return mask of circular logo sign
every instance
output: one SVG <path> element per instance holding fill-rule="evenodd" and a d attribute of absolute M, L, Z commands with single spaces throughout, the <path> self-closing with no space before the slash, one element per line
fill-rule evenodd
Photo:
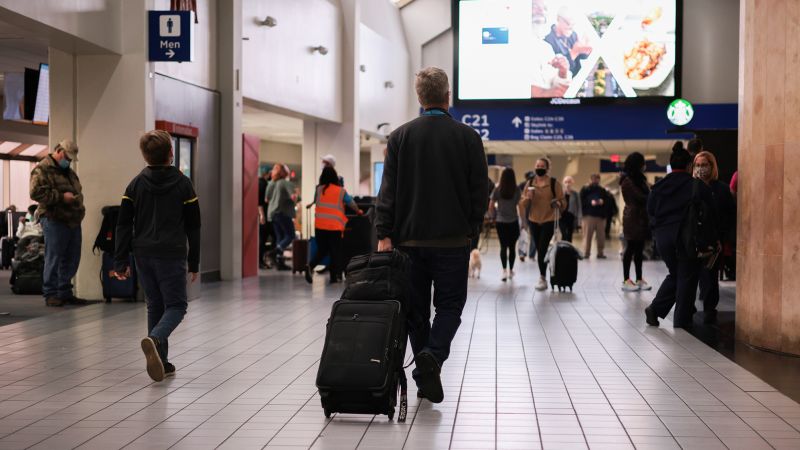
<path fill-rule="evenodd" d="M 689 101 L 682 99 L 676 99 L 669 105 L 667 113 L 668 118 L 671 123 L 677 126 L 683 126 L 688 124 L 692 120 L 694 113 L 693 106 Z"/>

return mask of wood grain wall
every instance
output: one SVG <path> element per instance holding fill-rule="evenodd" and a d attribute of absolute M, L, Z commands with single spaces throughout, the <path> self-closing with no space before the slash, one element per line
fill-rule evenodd
<path fill-rule="evenodd" d="M 739 95 L 739 167 L 737 260 L 738 270 L 736 325 L 738 339 L 758 347 L 800 355 L 800 38 L 800 0 L 741 0 Z"/>

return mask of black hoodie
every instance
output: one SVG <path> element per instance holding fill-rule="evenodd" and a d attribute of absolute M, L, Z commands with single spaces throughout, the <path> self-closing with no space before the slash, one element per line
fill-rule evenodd
<path fill-rule="evenodd" d="M 656 229 L 671 225 L 678 226 L 682 221 L 693 195 L 693 178 L 688 172 L 674 171 L 655 184 L 648 199 L 647 208 L 651 228 Z M 712 193 L 709 187 L 704 183 L 698 183 L 698 198 L 705 202 L 716 211 Z"/>
<path fill-rule="evenodd" d="M 124 271 L 129 264 L 129 254 L 132 250 L 135 256 L 143 256 L 180 259 L 187 258 L 189 272 L 195 273 L 199 272 L 200 240 L 200 211 L 197 197 L 191 181 L 173 166 L 152 166 L 144 169 L 128 186 L 122 201 L 117 227 L 115 259 L 115 270 Z"/>

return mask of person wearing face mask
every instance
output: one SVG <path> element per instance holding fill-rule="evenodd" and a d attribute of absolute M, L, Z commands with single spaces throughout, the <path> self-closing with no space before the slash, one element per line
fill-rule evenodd
<path fill-rule="evenodd" d="M 77 175 L 70 165 L 78 159 L 78 147 L 71 140 L 64 140 L 57 144 L 51 153 L 38 164 L 31 174 L 30 185 L 30 197 L 39 204 L 39 215 L 45 238 L 45 261 L 43 279 L 43 295 L 48 306 L 62 306 L 66 303 L 86 303 L 74 295 L 71 281 L 77 272 L 80 261 L 82 236 L 81 224 L 85 216 L 85 210 L 81 184 Z"/>
<path fill-rule="evenodd" d="M 545 260 L 549 244 L 555 232 L 556 207 L 562 212 L 566 206 L 563 189 L 560 183 L 548 175 L 550 168 L 550 160 L 541 157 L 536 163 L 535 170 L 536 176 L 526 186 L 522 199 L 519 204 L 519 211 L 521 215 L 527 213 L 529 233 L 532 247 L 538 252 L 537 258 L 540 274 L 540 279 L 535 289 L 542 291 L 547 289 L 547 282 L 545 278 L 547 265 Z"/>
<path fill-rule="evenodd" d="M 605 259 L 604 251 L 605 243 L 605 228 L 607 217 L 607 200 L 609 195 L 605 188 L 600 185 L 600 174 L 592 174 L 589 185 L 583 187 L 580 194 L 583 216 L 583 224 L 585 232 L 584 258 L 589 259 L 591 252 L 591 247 L 593 236 L 596 232 L 597 240 L 597 259 Z"/>
<path fill-rule="evenodd" d="M 573 177 L 568 176 L 563 179 L 564 190 L 565 194 L 566 208 L 559 222 L 559 227 L 564 241 L 571 242 L 576 227 L 580 222 L 582 218 L 581 201 L 578 193 L 573 188 L 575 182 Z"/>
<path fill-rule="evenodd" d="M 634 152 L 625 159 L 624 170 L 621 174 L 620 186 L 625 204 L 623 212 L 623 233 L 626 244 L 623 260 L 623 279 L 622 290 L 628 292 L 643 290 L 647 291 L 652 288 L 642 277 L 643 252 L 645 243 L 650 237 L 649 221 L 646 208 L 650 189 L 645 174 L 645 157 L 640 153 Z M 630 278 L 630 265 L 633 260 L 636 273 L 636 282 Z"/>
<path fill-rule="evenodd" d="M 17 229 L 16 236 L 19 240 L 29 236 L 42 236 L 43 232 L 40 224 L 35 215 L 37 208 L 36 203 L 29 206 L 27 214 L 23 217 L 20 218 L 20 222 Z"/>
<path fill-rule="evenodd" d="M 707 151 L 701 151 L 694 158 L 693 171 L 694 177 L 702 181 L 711 188 L 716 208 L 719 214 L 718 226 L 719 236 L 719 241 L 723 243 L 731 240 L 731 235 L 734 229 L 736 218 L 735 201 L 730 191 L 729 186 L 719 180 L 718 167 L 715 156 Z M 700 272 L 699 284 L 700 296 L 704 308 L 704 323 L 709 324 L 716 322 L 717 311 L 716 309 L 719 302 L 719 272 L 721 268 L 722 258 L 717 258 L 716 263 L 711 266 L 703 265 Z"/>
<path fill-rule="evenodd" d="M 702 203 L 710 213 L 707 219 L 712 222 L 716 216 L 716 210 L 711 189 L 704 183 L 695 180 L 691 174 L 692 159 L 687 151 L 682 146 L 674 148 L 670 161 L 672 172 L 655 184 L 647 201 L 647 210 L 650 224 L 658 250 L 669 272 L 659 288 L 655 298 L 645 310 L 646 323 L 652 326 L 659 326 L 658 318 L 665 318 L 674 304 L 675 308 L 673 323 L 675 328 L 691 328 L 701 262 L 697 254 L 688 254 L 681 235 L 684 220 L 692 202 Z M 711 229 L 717 227 L 715 223 L 709 223 Z"/>

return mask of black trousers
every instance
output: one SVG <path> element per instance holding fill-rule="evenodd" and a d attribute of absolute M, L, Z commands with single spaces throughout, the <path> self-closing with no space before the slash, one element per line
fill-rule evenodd
<path fill-rule="evenodd" d="M 500 244 L 500 252 L 501 262 L 503 269 L 509 268 L 513 271 L 516 257 L 516 245 L 520 235 L 519 222 L 517 221 L 505 223 L 501 222 L 496 222 L 496 228 Z"/>
<path fill-rule="evenodd" d="M 342 245 L 343 236 L 341 231 L 335 231 L 315 229 L 315 238 L 317 246 L 317 253 L 309 264 L 312 271 L 326 256 L 330 256 L 330 264 L 329 271 L 331 282 L 341 278 L 341 273 L 343 269 L 341 263 L 343 254 Z"/>
<path fill-rule="evenodd" d="M 654 236 L 658 250 L 667 266 L 669 273 L 662 283 L 650 306 L 659 318 L 665 318 L 674 305 L 675 306 L 674 327 L 685 328 L 691 327 L 695 297 L 697 292 L 698 281 L 700 273 L 700 262 L 696 259 L 690 259 L 680 253 L 677 244 L 678 229 L 680 225 L 676 224 L 671 226 L 663 227 L 655 230 Z"/>
<path fill-rule="evenodd" d="M 543 278 L 546 274 L 547 264 L 544 262 L 547 255 L 549 244 L 554 234 L 555 228 L 555 222 L 548 222 L 540 224 L 529 222 L 530 226 L 530 233 L 531 245 L 536 247 L 537 253 L 537 258 L 540 274 Z"/>
<path fill-rule="evenodd" d="M 576 218 L 571 212 L 565 211 L 559 221 L 559 227 L 563 240 L 568 242 L 572 242 L 575 225 Z"/>
<path fill-rule="evenodd" d="M 699 283 L 700 297 L 703 303 L 703 307 L 704 311 L 709 311 L 716 310 L 720 299 L 719 282 L 719 276 L 720 268 L 718 263 L 714 268 L 708 269 L 704 264 L 700 271 Z"/>
<path fill-rule="evenodd" d="M 626 243 L 626 248 L 623 257 L 623 261 L 624 281 L 630 279 L 630 266 L 632 261 L 634 262 L 636 274 L 636 281 L 642 280 L 642 273 L 643 253 L 645 241 L 627 240 Z"/>
<path fill-rule="evenodd" d="M 263 224 L 259 224 L 259 265 L 264 264 L 265 260 L 265 256 L 267 249 L 267 243 L 269 238 L 271 227 L 268 223 Z"/>

